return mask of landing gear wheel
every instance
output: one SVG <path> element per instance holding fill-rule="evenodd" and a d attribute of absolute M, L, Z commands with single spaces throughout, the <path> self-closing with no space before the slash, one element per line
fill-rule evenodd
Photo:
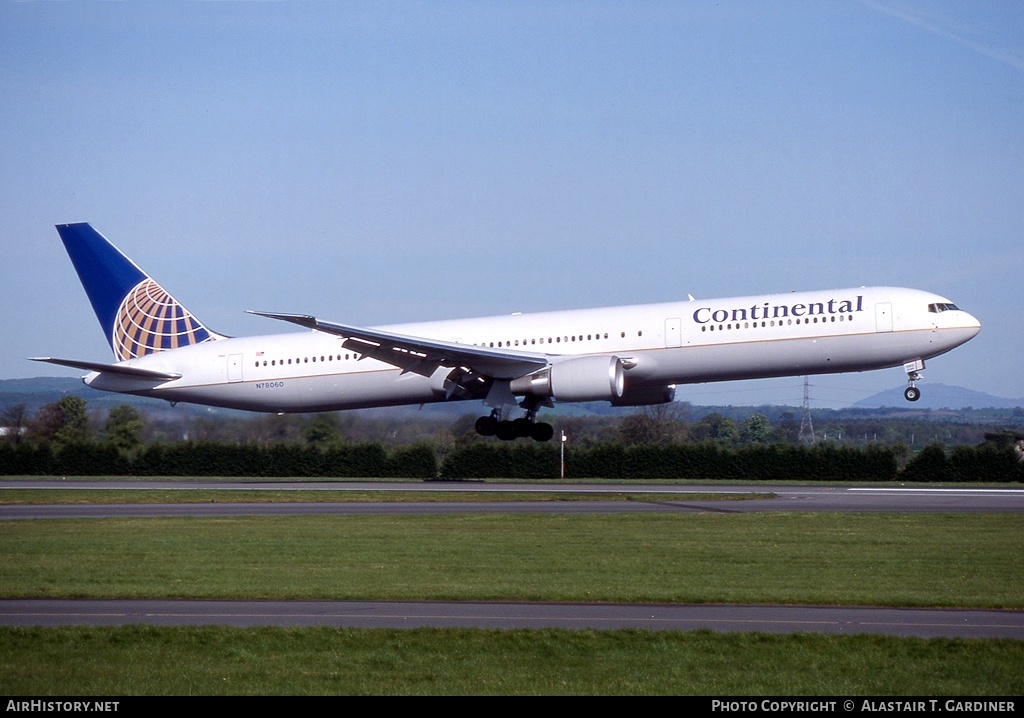
<path fill-rule="evenodd" d="M 497 433 L 498 422 L 493 416 L 482 416 L 477 419 L 475 423 L 475 429 L 478 434 L 482 436 L 493 436 Z"/>
<path fill-rule="evenodd" d="M 541 422 L 533 424 L 531 437 L 536 441 L 543 442 L 551 440 L 554 430 L 551 424 Z"/>
<path fill-rule="evenodd" d="M 526 418 L 520 418 L 512 421 L 516 438 L 531 436 L 533 425 L 534 425 L 532 421 Z"/>
<path fill-rule="evenodd" d="M 910 386 L 905 389 L 904 394 L 906 400 L 911 402 L 915 402 L 920 398 L 921 394 L 920 390 L 914 386 Z"/>
<path fill-rule="evenodd" d="M 504 420 L 497 423 L 496 436 L 503 441 L 509 441 L 514 440 L 517 436 L 516 428 L 513 421 Z"/>

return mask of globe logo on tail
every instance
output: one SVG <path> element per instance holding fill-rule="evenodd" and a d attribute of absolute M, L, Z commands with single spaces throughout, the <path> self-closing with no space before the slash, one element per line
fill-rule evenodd
<path fill-rule="evenodd" d="M 117 313 L 113 331 L 112 344 L 118 360 L 125 360 L 220 338 L 207 330 L 198 320 L 152 279 L 146 278 L 132 289 L 123 300 Z"/>

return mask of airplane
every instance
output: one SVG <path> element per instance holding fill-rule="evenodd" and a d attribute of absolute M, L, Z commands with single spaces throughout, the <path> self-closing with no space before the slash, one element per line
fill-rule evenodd
<path fill-rule="evenodd" d="M 673 402 L 678 385 L 721 381 L 865 371 L 902 366 L 907 375 L 906 400 L 917 401 L 924 362 L 967 342 L 981 330 L 979 321 L 945 297 L 912 288 L 868 287 L 685 301 L 425 322 L 365 328 L 326 321 L 311 315 L 257 311 L 249 313 L 298 325 L 303 332 L 231 338 L 210 329 L 88 223 L 60 224 L 56 227 L 115 355 L 114 363 L 43 357 L 29 358 L 86 371 L 84 384 L 100 390 L 257 412 L 300 413 L 465 400 L 480 400 L 491 412 L 476 419 L 476 432 L 504 440 L 529 437 L 540 442 L 552 439 L 553 425 L 536 420 L 540 409 L 561 402 L 607 401 L 616 406 L 643 406 Z"/>

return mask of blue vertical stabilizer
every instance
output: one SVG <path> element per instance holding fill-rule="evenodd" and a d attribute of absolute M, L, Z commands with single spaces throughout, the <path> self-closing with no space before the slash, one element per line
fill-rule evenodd
<path fill-rule="evenodd" d="M 125 360 L 169 349 L 221 338 L 209 330 L 134 263 L 87 223 L 57 225 L 57 230 L 73 263 L 98 319 L 117 359 Z"/>

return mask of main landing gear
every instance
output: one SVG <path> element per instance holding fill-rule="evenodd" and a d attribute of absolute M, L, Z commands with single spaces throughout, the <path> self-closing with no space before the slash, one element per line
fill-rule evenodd
<path fill-rule="evenodd" d="M 555 427 L 542 421 L 537 421 L 537 411 L 540 406 L 540 402 L 532 402 L 527 398 L 520 406 L 526 410 L 526 416 L 516 419 L 502 419 L 503 407 L 497 407 L 487 416 L 482 416 L 476 420 L 476 432 L 482 436 L 496 436 L 504 441 L 510 441 L 517 438 L 524 438 L 528 436 L 536 441 L 550 441 L 555 434 Z"/>
<path fill-rule="evenodd" d="M 508 380 L 492 382 L 483 404 L 492 408 L 491 415 L 479 417 L 474 425 L 477 433 L 484 437 L 497 436 L 500 440 L 509 441 L 518 438 L 530 437 L 539 442 L 549 441 L 553 436 L 554 430 L 552 425 L 536 421 L 537 412 L 541 406 L 553 406 L 549 399 L 528 394 L 520 403 L 512 392 Z M 508 412 L 517 407 L 524 409 L 526 413 L 525 417 L 512 420 L 508 418 Z"/>
<path fill-rule="evenodd" d="M 907 401 L 915 402 L 921 397 L 921 391 L 916 386 L 916 382 L 922 379 L 920 372 L 925 368 L 924 360 L 915 360 L 904 364 L 904 368 L 908 376 L 908 385 L 904 392 L 904 396 Z"/>
<path fill-rule="evenodd" d="M 477 419 L 475 426 L 476 432 L 482 436 L 496 436 L 500 439 L 506 441 L 528 437 L 540 442 L 549 441 L 553 436 L 554 430 L 552 425 L 544 422 L 536 422 L 534 412 L 528 412 L 527 416 L 513 420 L 500 419 L 500 412 L 496 409 L 488 416 L 483 416 Z"/>

